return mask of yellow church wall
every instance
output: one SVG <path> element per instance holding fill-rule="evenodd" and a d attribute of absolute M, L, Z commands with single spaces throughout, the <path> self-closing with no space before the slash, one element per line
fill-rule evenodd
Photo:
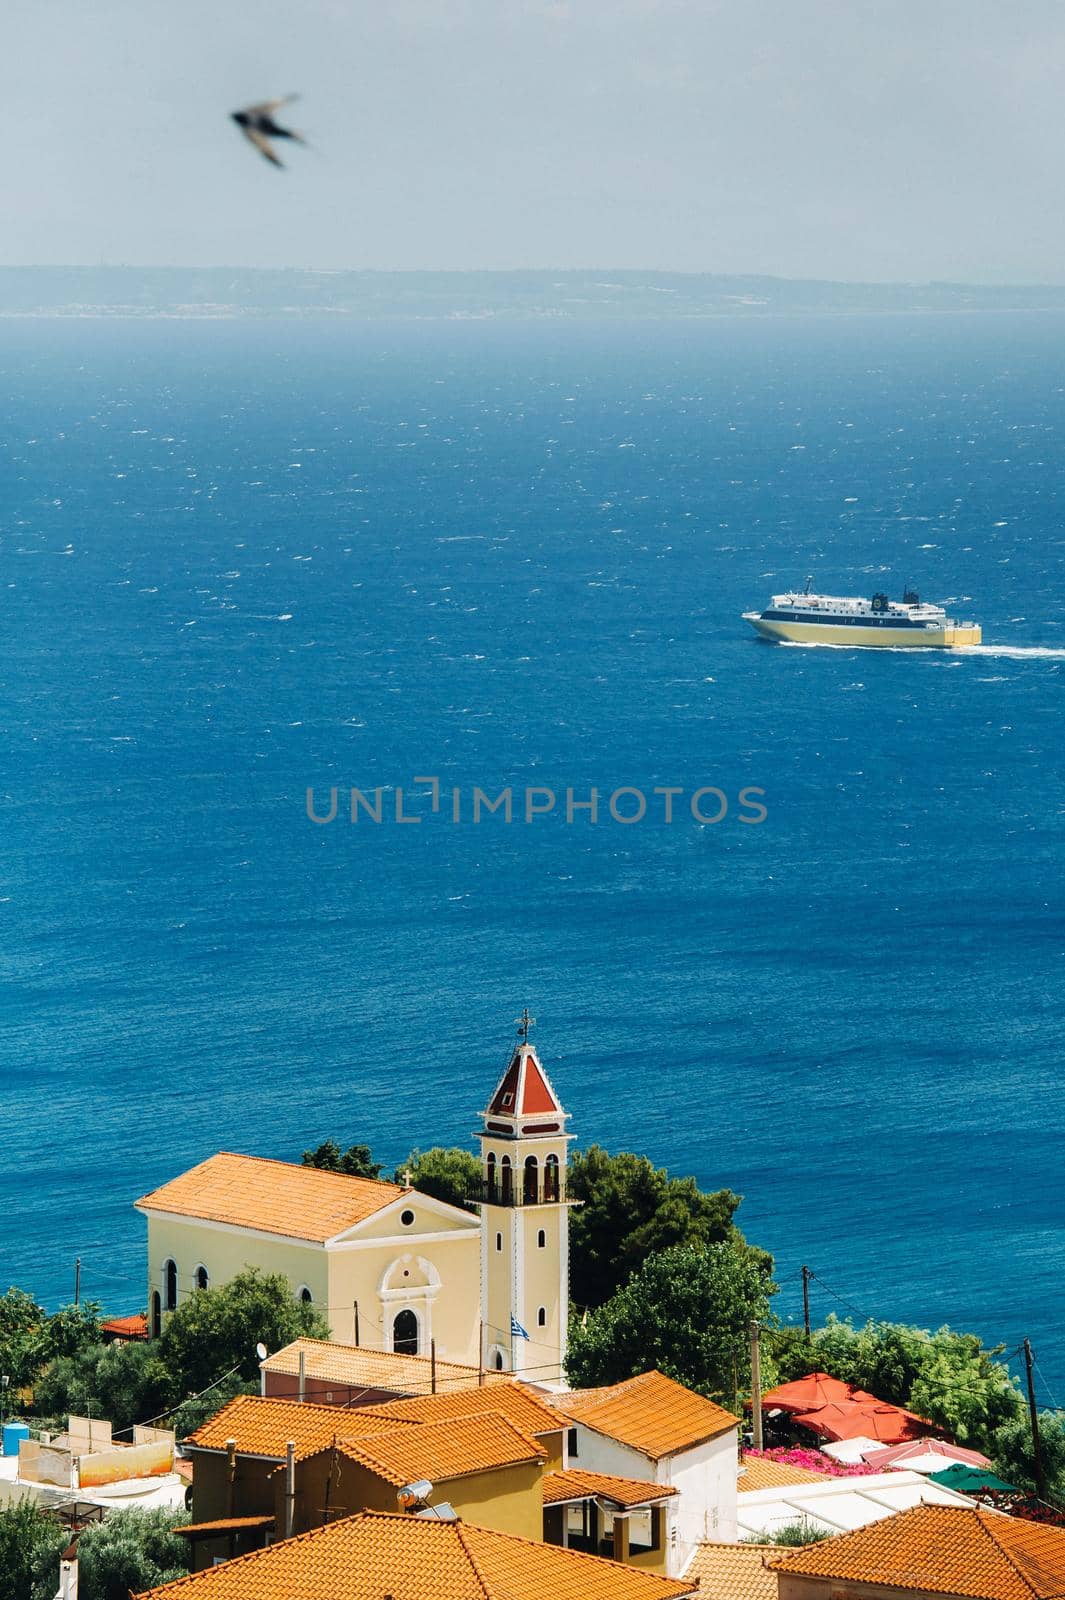
<path fill-rule="evenodd" d="M 384 1211 L 373 1215 L 358 1225 L 357 1236 L 359 1242 L 383 1238 L 430 1236 L 445 1232 L 469 1233 L 473 1237 L 478 1233 L 478 1219 L 472 1212 L 458 1212 L 456 1208 L 440 1209 L 440 1203 L 430 1204 L 425 1196 L 414 1193 L 401 1202 L 396 1202 Z M 413 1221 L 403 1223 L 402 1218 L 409 1214 Z"/>
<path fill-rule="evenodd" d="M 156 1215 L 148 1218 L 148 1291 L 158 1290 L 162 1296 L 166 1320 L 163 1263 L 172 1258 L 177 1265 L 179 1307 L 196 1291 L 195 1271 L 201 1265 L 207 1268 L 209 1286 L 219 1287 L 250 1266 L 267 1272 L 285 1274 L 295 1292 L 304 1285 L 310 1289 L 315 1305 L 324 1311 L 327 1298 L 327 1258 L 323 1247 L 272 1237 L 261 1236 L 189 1218 L 172 1218 Z"/>
<path fill-rule="evenodd" d="M 474 1227 L 431 1240 L 412 1232 L 350 1247 L 342 1245 L 328 1250 L 330 1320 L 335 1339 L 354 1343 L 355 1301 L 359 1307 L 359 1343 L 370 1348 L 390 1350 L 392 1322 L 399 1309 L 412 1308 L 419 1321 L 419 1354 L 428 1356 L 430 1338 L 435 1339 L 437 1357 L 476 1366 L 478 1359 L 478 1309 L 480 1278 L 480 1229 Z"/>

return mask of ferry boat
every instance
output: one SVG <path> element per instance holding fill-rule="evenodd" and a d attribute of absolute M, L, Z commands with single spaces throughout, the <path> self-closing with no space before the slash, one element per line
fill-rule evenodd
<path fill-rule="evenodd" d="M 886 593 L 878 592 L 869 599 L 834 597 L 811 592 L 809 578 L 804 591 L 774 595 L 766 610 L 742 614 L 758 633 L 769 640 L 870 647 L 917 648 L 961 648 L 981 644 L 982 632 L 978 624 L 948 617 L 943 607 L 921 601 L 917 591 L 907 588 L 901 601 L 892 601 Z"/>

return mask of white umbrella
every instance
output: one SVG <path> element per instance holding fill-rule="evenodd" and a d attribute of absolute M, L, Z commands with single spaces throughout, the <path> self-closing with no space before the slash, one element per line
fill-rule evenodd
<path fill-rule="evenodd" d="M 822 1453 L 843 1464 L 849 1465 L 863 1462 L 866 1452 L 884 1449 L 883 1442 L 861 1436 L 833 1442 L 822 1442 L 819 1447 Z"/>

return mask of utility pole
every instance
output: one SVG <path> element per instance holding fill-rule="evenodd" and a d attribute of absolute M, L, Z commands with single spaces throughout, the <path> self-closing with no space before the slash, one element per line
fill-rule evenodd
<path fill-rule="evenodd" d="M 801 1269 L 803 1298 L 803 1316 L 805 1337 L 809 1340 L 811 1332 L 809 1302 L 809 1291 L 810 1269 L 804 1264 Z"/>
<path fill-rule="evenodd" d="M 360 1342 L 359 1313 L 358 1301 L 354 1300 L 354 1342 L 355 1346 L 359 1346 Z"/>
<path fill-rule="evenodd" d="M 763 1447 L 763 1431 L 760 1356 L 760 1323 L 753 1319 L 750 1324 L 751 1388 L 753 1448 L 760 1452 Z"/>
<path fill-rule="evenodd" d="M 78 1306 L 80 1302 L 80 1287 L 81 1265 L 80 1257 L 77 1257 L 75 1264 L 75 1282 L 74 1305 Z"/>
<path fill-rule="evenodd" d="M 1039 1498 L 1045 1500 L 1047 1492 L 1046 1478 L 1042 1452 L 1038 1413 L 1035 1396 L 1033 1373 L 1033 1355 L 1030 1340 L 1026 1337 L 1023 1341 L 1023 1347 L 1026 1367 L 1027 1387 L 1032 1439 L 1036 1487 Z"/>
<path fill-rule="evenodd" d="M 434 1395 L 437 1390 L 436 1349 L 436 1343 L 435 1338 L 431 1338 L 430 1343 L 431 1379 L 431 1391 Z"/>

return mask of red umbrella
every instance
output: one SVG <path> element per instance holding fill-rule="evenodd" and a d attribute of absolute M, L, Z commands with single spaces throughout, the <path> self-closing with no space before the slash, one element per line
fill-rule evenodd
<path fill-rule="evenodd" d="M 858 1400 L 877 1403 L 876 1397 L 822 1372 L 815 1372 L 766 1392 L 762 1396 L 763 1410 L 777 1409 L 795 1413 L 813 1411 L 831 1404 Z"/>
<path fill-rule="evenodd" d="M 881 1469 L 896 1467 L 905 1467 L 908 1461 L 930 1455 L 944 1457 L 945 1463 L 960 1462 L 979 1469 L 988 1469 L 992 1465 L 987 1457 L 974 1450 L 964 1448 L 940 1439 L 923 1438 L 875 1451 L 869 1451 L 864 1458 L 868 1465 Z"/>
<path fill-rule="evenodd" d="M 919 1438 L 935 1427 L 932 1423 L 896 1406 L 873 1400 L 847 1400 L 829 1404 L 793 1417 L 794 1422 L 832 1441 L 858 1437 L 877 1439 L 886 1444 L 894 1444 Z"/>

